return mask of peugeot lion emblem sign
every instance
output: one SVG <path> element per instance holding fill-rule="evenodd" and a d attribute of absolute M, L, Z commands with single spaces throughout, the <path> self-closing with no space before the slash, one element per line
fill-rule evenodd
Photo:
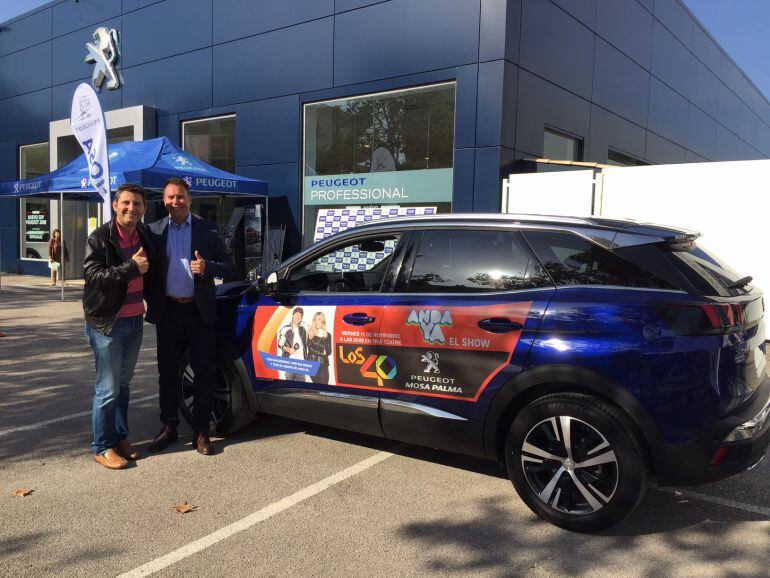
<path fill-rule="evenodd" d="M 94 64 L 94 69 L 92 77 L 92 84 L 95 89 L 100 90 L 105 79 L 107 79 L 107 86 L 109 90 L 117 90 L 123 82 L 122 76 L 116 67 L 120 58 L 119 39 L 119 32 L 115 29 L 108 29 L 104 27 L 99 27 L 93 33 L 94 43 L 85 43 L 88 53 L 84 60 L 88 64 Z"/>

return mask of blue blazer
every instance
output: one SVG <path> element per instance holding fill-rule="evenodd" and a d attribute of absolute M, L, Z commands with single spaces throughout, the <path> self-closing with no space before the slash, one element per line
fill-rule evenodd
<path fill-rule="evenodd" d="M 216 306 L 214 277 L 233 276 L 233 265 L 222 238 L 217 229 L 216 225 L 193 214 L 191 221 L 191 243 L 189 259 L 193 259 L 196 249 L 206 261 L 205 275 L 194 275 L 194 299 L 202 320 L 207 326 L 216 322 Z M 148 225 L 155 250 L 157 267 L 149 280 L 151 286 L 150 291 L 145 291 L 148 304 L 146 319 L 149 323 L 158 323 L 164 316 L 166 305 L 166 279 L 168 268 L 167 241 L 169 217 L 165 217 Z"/>

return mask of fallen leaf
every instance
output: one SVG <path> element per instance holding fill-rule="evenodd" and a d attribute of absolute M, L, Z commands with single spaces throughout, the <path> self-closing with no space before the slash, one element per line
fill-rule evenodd
<path fill-rule="evenodd" d="M 176 503 L 172 504 L 172 508 L 176 510 L 177 512 L 183 514 L 194 510 L 198 507 L 191 504 L 185 501 L 186 502 Z"/>
<path fill-rule="evenodd" d="M 11 496 L 16 497 L 25 497 L 31 494 L 34 490 L 30 488 L 18 488 L 20 489 L 16 489 L 11 492 Z"/>

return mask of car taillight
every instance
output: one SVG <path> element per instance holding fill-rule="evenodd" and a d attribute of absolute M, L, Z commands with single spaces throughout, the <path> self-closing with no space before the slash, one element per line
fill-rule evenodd
<path fill-rule="evenodd" d="M 655 307 L 656 312 L 669 326 L 675 332 L 679 335 L 699 335 L 716 334 L 735 329 L 742 326 L 746 323 L 744 309 L 741 304 L 706 304 L 688 305 L 673 304 Z"/>

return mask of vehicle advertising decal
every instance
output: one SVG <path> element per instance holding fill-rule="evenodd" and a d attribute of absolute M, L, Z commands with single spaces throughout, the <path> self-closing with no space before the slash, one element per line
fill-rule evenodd
<path fill-rule="evenodd" d="M 479 327 L 491 319 L 523 324 L 532 304 L 522 303 L 443 307 L 421 306 L 333 306 L 259 307 L 255 314 L 253 344 L 256 377 L 399 393 L 475 401 L 492 378 L 509 363 L 521 333 L 515 325 L 505 333 L 494 333 Z"/>

